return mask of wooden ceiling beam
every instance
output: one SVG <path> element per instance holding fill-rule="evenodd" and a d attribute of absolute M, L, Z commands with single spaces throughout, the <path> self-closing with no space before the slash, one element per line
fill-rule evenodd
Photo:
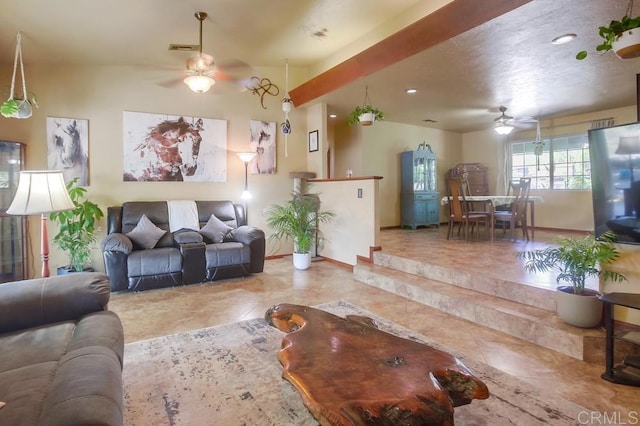
<path fill-rule="evenodd" d="M 318 98 L 360 78 L 375 72 L 449 39 L 534 0 L 455 0 L 450 3 L 390 36 L 295 88 L 289 92 L 294 105 L 299 106 Z"/>

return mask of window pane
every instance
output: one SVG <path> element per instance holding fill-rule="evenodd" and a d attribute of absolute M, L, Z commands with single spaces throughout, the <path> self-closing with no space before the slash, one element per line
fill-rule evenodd
<path fill-rule="evenodd" d="M 532 177 L 532 189 L 556 189 L 560 190 L 575 189 L 591 189 L 590 163 L 587 134 L 560 137 L 542 140 L 540 147 L 533 141 L 515 142 L 511 144 L 511 174 L 510 179 L 516 179 L 520 177 Z"/>

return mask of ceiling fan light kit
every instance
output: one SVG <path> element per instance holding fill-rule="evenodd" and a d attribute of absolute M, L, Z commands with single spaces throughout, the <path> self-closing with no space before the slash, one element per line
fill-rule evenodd
<path fill-rule="evenodd" d="M 511 133 L 514 128 L 515 127 L 509 124 L 510 120 L 514 117 L 507 116 L 505 113 L 507 108 L 501 105 L 500 109 L 502 115 L 495 119 L 494 131 L 500 135 L 507 135 Z"/>
<path fill-rule="evenodd" d="M 200 94 L 205 93 L 215 84 L 215 80 L 209 76 L 203 75 L 192 75 L 194 76 L 189 76 L 184 79 L 184 83 L 194 92 Z"/>
<path fill-rule="evenodd" d="M 204 12 L 196 12 L 194 15 L 199 22 L 199 52 L 198 56 L 187 59 L 187 72 L 194 74 L 186 77 L 183 81 L 193 92 L 200 94 L 206 93 L 215 83 L 215 81 L 212 77 L 213 71 L 211 67 L 213 66 L 213 57 L 207 54 L 204 54 L 202 50 L 202 29 L 203 21 L 207 18 L 208 14 Z"/>

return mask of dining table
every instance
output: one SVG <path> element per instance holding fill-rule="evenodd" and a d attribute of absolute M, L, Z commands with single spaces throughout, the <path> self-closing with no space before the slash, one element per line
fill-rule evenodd
<path fill-rule="evenodd" d="M 517 196 L 499 195 L 476 195 L 474 196 L 465 196 L 464 198 L 466 202 L 484 204 L 491 203 L 493 207 L 506 205 L 507 206 L 514 202 Z M 539 196 L 532 196 L 530 195 L 527 202 L 529 210 L 527 215 L 529 223 L 526 225 L 531 231 L 531 238 L 534 239 L 535 225 L 535 203 L 543 202 L 543 198 Z M 450 197 L 448 196 L 441 197 L 441 205 L 447 205 Z"/>

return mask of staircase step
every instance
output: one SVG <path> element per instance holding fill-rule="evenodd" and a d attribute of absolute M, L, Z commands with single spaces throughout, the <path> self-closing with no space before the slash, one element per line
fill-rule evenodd
<path fill-rule="evenodd" d="M 412 267 L 406 258 L 409 272 L 384 266 L 359 263 L 354 267 L 354 278 L 359 281 L 478 324 L 567 355 L 580 360 L 602 364 L 604 360 L 604 331 L 600 329 L 582 329 L 568 325 L 549 310 L 501 297 L 475 288 L 471 289 L 440 280 L 413 273 L 418 269 L 427 270 L 433 267 L 418 268 Z M 426 275 L 436 275 L 450 279 L 451 273 L 437 272 Z M 517 299 L 522 297 L 522 293 L 516 291 Z M 469 281 L 481 278 L 473 275 Z M 553 296 L 546 292 L 547 297 L 554 300 Z M 515 293 L 511 291 L 507 296 L 511 296 Z"/>
<path fill-rule="evenodd" d="M 448 284 L 482 293 L 507 299 L 551 312 L 556 312 L 555 290 L 547 287 L 539 287 L 528 283 L 516 282 L 499 278 L 497 273 L 493 274 L 485 269 L 481 270 L 472 270 L 472 264 L 466 265 L 463 258 L 457 265 L 455 269 L 426 261 L 413 259 L 390 254 L 378 250 L 373 256 L 374 264 L 408 273 Z M 473 265 L 478 266 L 478 260 L 474 258 Z"/>

